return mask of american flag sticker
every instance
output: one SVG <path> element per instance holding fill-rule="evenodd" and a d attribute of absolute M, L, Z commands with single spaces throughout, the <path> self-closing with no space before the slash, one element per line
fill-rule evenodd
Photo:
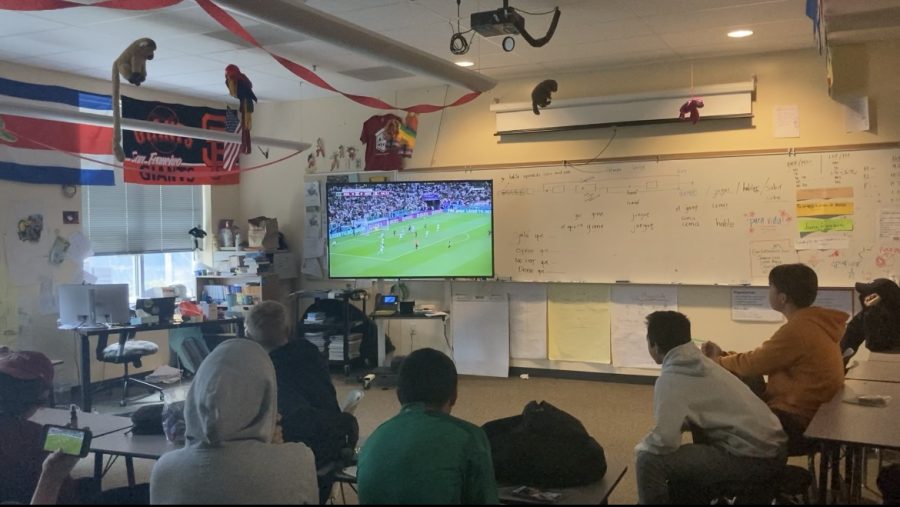
<path fill-rule="evenodd" d="M 240 153 L 240 143 L 225 143 L 223 154 L 223 167 L 230 172 L 234 166 Z M 241 134 L 242 130 L 239 114 L 237 110 L 226 106 L 225 121 L 225 130 L 230 133 Z"/>

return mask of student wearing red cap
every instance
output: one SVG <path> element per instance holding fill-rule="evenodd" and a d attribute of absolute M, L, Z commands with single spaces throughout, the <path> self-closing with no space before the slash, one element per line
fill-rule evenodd
<path fill-rule="evenodd" d="M 42 353 L 30 351 L 7 351 L 0 351 L 0 502 L 30 503 L 42 470 L 42 464 L 49 453 L 43 450 L 41 439 L 43 426 L 28 420 L 38 408 L 46 403 L 53 379 L 53 367 L 51 361 Z M 61 498 L 64 502 L 74 500 L 74 487 L 69 479 L 63 486 Z"/>

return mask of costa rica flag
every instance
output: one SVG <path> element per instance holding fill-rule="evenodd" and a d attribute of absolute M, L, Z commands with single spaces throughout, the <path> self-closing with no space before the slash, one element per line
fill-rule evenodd
<path fill-rule="evenodd" d="M 112 128 L 0 114 L 0 179 L 39 184 L 115 185 L 114 170 L 105 164 L 115 164 L 112 152 Z M 35 84 L 0 78 L 0 100 L 10 103 L 50 105 L 57 109 L 112 115 L 112 102 L 109 96 L 90 93 L 54 85 Z M 95 160 L 91 161 L 80 157 L 85 157 Z"/>

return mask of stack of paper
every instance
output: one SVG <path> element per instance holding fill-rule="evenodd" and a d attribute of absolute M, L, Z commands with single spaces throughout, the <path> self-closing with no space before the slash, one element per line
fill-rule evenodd
<path fill-rule="evenodd" d="M 342 361 L 344 358 L 344 344 L 343 335 L 332 335 L 330 338 L 331 341 L 329 345 L 329 360 Z M 348 357 L 352 359 L 360 356 L 360 347 L 362 339 L 362 333 L 353 333 L 348 338 L 348 342 L 349 352 Z"/>
<path fill-rule="evenodd" d="M 314 345 L 320 350 L 324 350 L 326 342 L 324 332 L 307 332 L 304 334 L 304 338 Z"/>

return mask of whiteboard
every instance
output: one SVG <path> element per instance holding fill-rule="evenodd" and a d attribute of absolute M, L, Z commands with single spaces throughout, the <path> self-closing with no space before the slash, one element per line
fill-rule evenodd
<path fill-rule="evenodd" d="M 815 268 L 821 286 L 848 286 L 857 281 L 900 275 L 900 149 L 873 150 L 607 163 L 458 171 L 425 170 L 398 174 L 399 180 L 492 179 L 494 183 L 495 274 L 500 281 L 563 282 L 726 285 L 766 285 L 768 270 L 781 263 L 803 262 Z"/>

